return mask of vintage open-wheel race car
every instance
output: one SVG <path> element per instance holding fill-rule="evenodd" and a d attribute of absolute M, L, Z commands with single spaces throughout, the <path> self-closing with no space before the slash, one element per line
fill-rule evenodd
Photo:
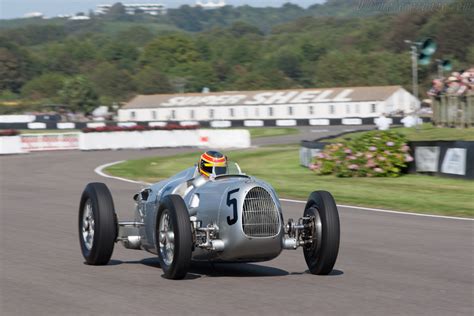
<path fill-rule="evenodd" d="M 165 277 L 171 279 L 180 279 L 185 277 L 193 261 L 230 262 L 258 262 L 270 260 L 276 257 L 285 249 L 296 249 L 301 247 L 310 273 L 320 275 L 330 274 L 338 256 L 340 232 L 339 216 L 336 204 L 331 194 L 325 191 L 316 191 L 310 194 L 301 219 L 284 221 L 280 201 L 274 189 L 266 182 L 242 173 L 238 165 L 231 162 L 225 173 L 213 172 L 210 177 L 201 176 L 195 167 L 188 168 L 170 178 L 152 185 L 135 194 L 135 221 L 118 221 L 111 193 L 104 183 L 88 183 L 81 197 L 79 211 L 79 236 L 82 253 L 88 265 L 106 265 L 112 256 L 115 242 L 120 242 L 128 249 L 142 249 L 158 255 L 159 261 Z"/>

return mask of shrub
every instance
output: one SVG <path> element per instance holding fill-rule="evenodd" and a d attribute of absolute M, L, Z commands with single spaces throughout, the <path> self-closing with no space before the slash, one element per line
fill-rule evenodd
<path fill-rule="evenodd" d="M 342 143 L 328 144 L 321 153 L 317 154 L 314 162 L 309 168 L 319 175 L 334 174 L 339 177 L 398 177 L 406 167 L 408 162 L 413 161 L 413 157 L 409 153 L 410 149 L 403 135 L 392 131 L 377 131 L 365 133 L 361 136 L 353 140 L 348 140 Z"/>
<path fill-rule="evenodd" d="M 20 134 L 19 131 L 12 129 L 7 129 L 3 130 L 0 130 L 0 137 L 13 136 L 19 135 Z"/>

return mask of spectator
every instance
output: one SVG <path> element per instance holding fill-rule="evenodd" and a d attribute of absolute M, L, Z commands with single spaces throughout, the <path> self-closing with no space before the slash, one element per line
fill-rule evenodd
<path fill-rule="evenodd" d="M 432 97 L 439 98 L 445 91 L 445 87 L 444 83 L 442 79 L 434 79 L 432 83 L 432 87 L 428 92 L 427 94 Z"/>
<path fill-rule="evenodd" d="M 461 86 L 457 77 L 453 75 L 454 76 L 450 76 L 447 81 L 447 85 L 446 94 L 451 95 L 458 95 L 460 91 Z M 453 74 L 455 74 L 454 72 Z"/>
<path fill-rule="evenodd" d="M 439 99 L 442 95 L 446 94 L 454 96 L 463 96 L 474 93 L 474 67 L 464 71 L 457 72 L 453 72 L 447 79 L 439 78 L 433 80 L 431 89 L 426 93 L 430 96 L 434 98 Z"/>
<path fill-rule="evenodd" d="M 378 129 L 381 130 L 389 130 L 390 126 L 390 125 L 392 122 L 392 120 L 386 117 L 386 116 L 383 112 L 379 117 L 375 119 L 375 123 Z"/>
<path fill-rule="evenodd" d="M 412 113 L 408 113 L 406 117 L 404 117 L 401 121 L 404 125 L 404 127 L 414 127 L 423 123 L 422 119 L 418 118 L 415 114 L 416 113 L 410 112 Z"/>

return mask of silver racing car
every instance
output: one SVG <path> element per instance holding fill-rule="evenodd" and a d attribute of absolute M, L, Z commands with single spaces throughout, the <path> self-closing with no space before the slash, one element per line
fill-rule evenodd
<path fill-rule="evenodd" d="M 301 218 L 284 222 L 281 204 L 275 190 L 268 183 L 243 173 L 237 164 L 229 162 L 225 173 L 217 174 L 213 171 L 209 177 L 202 176 L 195 167 L 188 168 L 170 178 L 152 185 L 135 194 L 135 221 L 119 221 L 115 212 L 113 200 L 109 190 L 104 183 L 88 183 L 81 197 L 79 211 L 79 235 L 81 250 L 87 264 L 94 265 L 104 265 L 109 262 L 116 242 L 120 242 L 128 249 L 142 249 L 158 255 L 160 265 L 167 279 L 181 279 L 186 276 L 192 261 L 233 262 L 258 262 L 270 260 L 276 257 L 285 249 L 296 249 L 301 247 L 309 270 L 312 274 L 325 275 L 332 271 L 338 254 L 340 231 L 338 211 L 332 195 L 325 191 L 316 191 L 310 194 Z"/>

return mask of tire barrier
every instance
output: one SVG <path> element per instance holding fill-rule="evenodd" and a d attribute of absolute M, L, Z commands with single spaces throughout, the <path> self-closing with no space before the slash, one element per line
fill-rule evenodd
<path fill-rule="evenodd" d="M 375 117 L 366 118 L 354 117 L 348 118 L 338 118 L 298 119 L 281 119 L 259 120 L 225 120 L 203 121 L 193 121 L 194 125 L 199 125 L 204 128 L 229 128 L 252 127 L 272 127 L 279 126 L 283 127 L 296 126 L 329 126 L 352 125 L 375 125 Z M 26 123 L 24 122 L 0 121 L 0 129 L 36 129 L 40 128 L 45 129 L 65 129 L 64 125 L 69 129 L 76 129 L 91 128 L 107 126 L 128 126 L 132 125 L 151 126 L 165 126 L 168 124 L 176 124 L 185 125 L 191 122 L 185 121 L 181 122 L 173 121 L 130 122 L 118 122 L 112 121 L 90 122 L 32 122 Z M 392 117 L 392 125 L 402 125 L 401 121 L 404 117 Z M 431 122 L 431 119 L 427 117 L 422 117 L 423 122 Z M 35 124 L 40 123 L 40 125 Z"/>

